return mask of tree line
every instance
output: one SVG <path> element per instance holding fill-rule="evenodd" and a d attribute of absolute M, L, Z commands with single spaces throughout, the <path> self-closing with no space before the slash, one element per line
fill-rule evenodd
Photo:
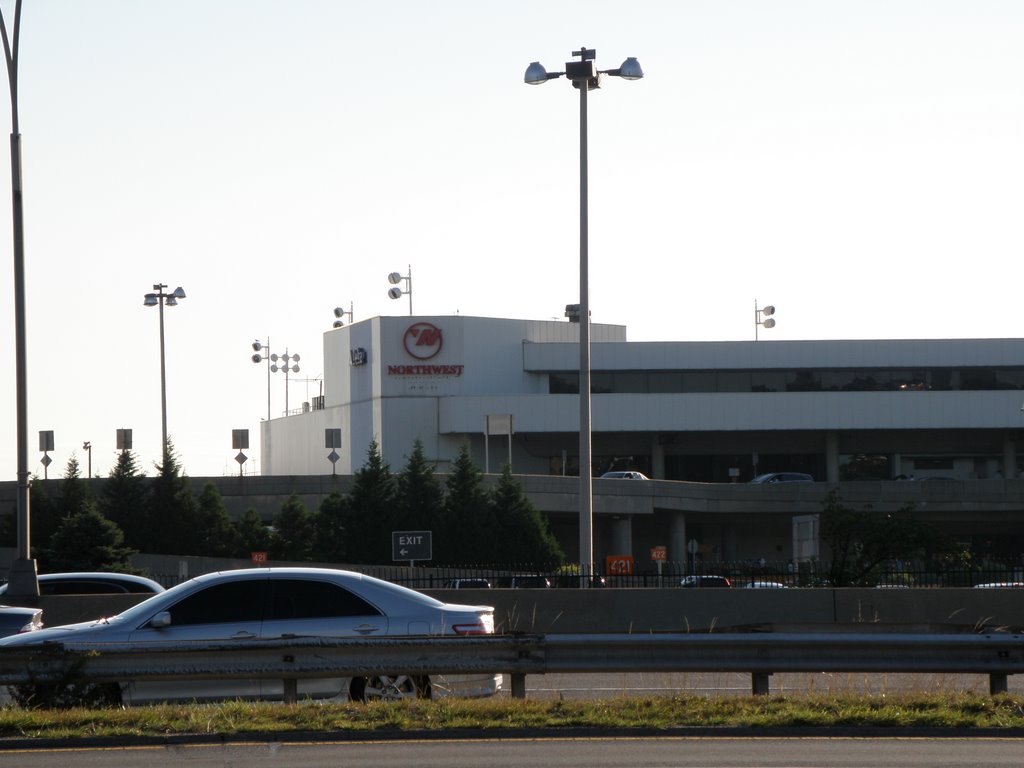
<path fill-rule="evenodd" d="M 51 499 L 37 477 L 30 483 L 33 551 L 41 572 L 84 570 L 131 571 L 130 558 L 137 553 L 249 558 L 252 552 L 267 552 L 270 560 L 354 564 L 383 564 L 391 562 L 391 531 L 424 530 L 433 531 L 433 564 L 454 566 L 528 563 L 555 567 L 563 563 L 564 555 L 543 517 L 506 466 L 492 490 L 485 487 L 482 473 L 474 464 L 464 444 L 442 483 L 417 440 L 402 470 L 395 475 L 383 460 L 377 441 L 370 443 L 365 464 L 356 472 L 350 493 L 331 492 L 314 511 L 308 510 L 297 495 L 290 496 L 268 526 L 252 507 L 232 522 L 216 485 L 207 481 L 197 498 L 170 441 L 162 465 L 157 465 L 155 478 L 146 478 L 131 451 L 122 451 L 99 496 L 93 498 L 74 455 L 69 461 L 56 493 Z M 13 520 L 9 520 L 3 539 L 14 541 Z"/>

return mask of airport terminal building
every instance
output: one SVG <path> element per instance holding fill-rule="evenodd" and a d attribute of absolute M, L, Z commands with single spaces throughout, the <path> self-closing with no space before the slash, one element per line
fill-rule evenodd
<path fill-rule="evenodd" d="M 593 324 L 591 333 L 593 473 L 634 468 L 657 480 L 720 484 L 744 483 L 760 472 L 803 471 L 824 482 L 940 478 L 962 481 L 1011 480 L 1020 476 L 1024 386 L 1024 340 L 1012 339 L 677 342 L 629 342 L 625 326 Z M 295 413 L 263 423 L 261 431 L 262 475 L 349 475 L 363 464 L 370 441 L 376 439 L 387 462 L 398 471 L 417 438 L 442 473 L 466 441 L 478 466 L 497 472 L 508 461 L 517 475 L 578 476 L 579 383 L 578 323 L 456 316 L 375 317 L 324 333 L 324 394 Z M 635 515 L 615 516 L 605 547 L 641 549 L 644 536 Z M 713 533 L 720 555 L 747 555 L 741 521 L 737 531 Z M 678 551 L 682 538 L 678 508 L 651 537 L 671 540 Z M 784 521 L 770 550 L 791 554 L 790 519 Z M 698 510 L 689 510 L 691 535 Z"/>

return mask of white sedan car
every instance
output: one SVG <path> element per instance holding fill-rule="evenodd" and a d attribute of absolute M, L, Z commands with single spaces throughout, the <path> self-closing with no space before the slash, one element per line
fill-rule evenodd
<path fill-rule="evenodd" d="M 493 607 L 447 604 L 407 588 L 355 572 L 310 568 L 259 568 L 204 574 L 156 595 L 115 616 L 85 623 L 53 627 L 0 640 L 0 646 L 19 646 L 51 642 L 86 644 L 191 641 L 239 641 L 304 636 L 349 637 L 493 634 L 494 628 Z M 299 681 L 298 695 L 307 697 L 363 700 L 456 695 L 474 697 L 494 695 L 501 687 L 501 675 L 452 676 L 433 678 L 408 676 L 399 671 L 367 678 L 312 679 Z M 124 703 L 242 698 L 281 699 L 284 683 L 272 680 L 225 680 L 221 681 L 136 681 L 121 686 L 120 697 Z"/>

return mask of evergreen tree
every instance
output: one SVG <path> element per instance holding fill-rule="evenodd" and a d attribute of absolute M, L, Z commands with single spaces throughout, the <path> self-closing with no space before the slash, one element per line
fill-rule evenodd
<path fill-rule="evenodd" d="M 170 440 L 167 442 L 163 464 L 157 466 L 157 475 L 154 479 L 145 536 L 139 544 L 143 552 L 163 554 L 192 554 L 198 551 L 201 538 L 199 533 L 196 507 L 189 478 L 183 474 Z"/>
<path fill-rule="evenodd" d="M 463 442 L 446 482 L 446 495 L 442 529 L 435 543 L 435 560 L 448 565 L 494 564 L 503 561 L 498 527 L 485 489 L 482 482 L 483 474 L 474 464 L 470 456 L 468 444 Z"/>
<path fill-rule="evenodd" d="M 275 517 L 273 523 L 275 530 L 271 538 L 271 553 L 274 559 L 290 561 L 306 561 L 311 560 L 314 537 L 314 529 L 312 517 L 296 493 L 292 494 L 281 510 Z"/>
<path fill-rule="evenodd" d="M 509 465 L 505 465 L 498 482 L 491 494 L 491 502 L 494 516 L 501 530 L 501 560 L 508 564 L 531 564 L 541 569 L 549 569 L 564 562 L 564 555 L 554 536 L 550 532 L 546 520 L 526 495 L 520 482 L 513 477 Z"/>
<path fill-rule="evenodd" d="M 239 519 L 235 525 L 236 556 L 243 557 L 249 557 L 252 552 L 269 552 L 271 540 L 271 533 L 255 509 L 249 508 Z"/>
<path fill-rule="evenodd" d="M 217 557 L 230 557 L 237 549 L 237 533 L 231 522 L 220 492 L 212 482 L 206 481 L 197 502 L 197 511 L 198 533 L 200 538 L 199 549 L 194 554 Z"/>
<path fill-rule="evenodd" d="M 33 551 L 44 549 L 48 546 L 50 539 L 60 525 L 61 520 L 59 505 L 52 500 L 47 492 L 44 481 L 37 476 L 33 476 L 30 481 L 29 492 L 30 496 L 29 503 L 31 521 L 31 543 Z M 17 526 L 16 515 L 11 515 L 12 535 L 12 546 L 16 546 Z"/>
<path fill-rule="evenodd" d="M 99 508 L 106 518 L 119 526 L 124 533 L 126 543 L 130 546 L 138 547 L 147 537 L 148 522 L 149 491 L 138 468 L 136 457 L 131 450 L 122 450 L 103 489 L 103 494 L 99 501 Z"/>
<path fill-rule="evenodd" d="M 351 516 L 351 500 L 335 491 L 323 500 L 314 519 L 316 545 L 315 550 L 316 559 L 323 562 L 342 563 L 349 561 L 348 546 L 348 526 Z"/>
<path fill-rule="evenodd" d="M 346 528 L 350 563 L 391 563 L 391 532 L 396 530 L 395 484 L 389 467 L 383 460 L 378 443 L 374 439 L 368 448 L 366 464 L 355 473 L 350 500 L 350 511 Z"/>
<path fill-rule="evenodd" d="M 136 551 L 124 545 L 124 535 L 116 524 L 106 519 L 97 509 L 94 502 L 88 501 L 81 510 L 65 518 L 51 538 L 50 546 L 39 553 L 42 570 L 54 572 L 65 571 L 103 571 L 132 572 L 130 558 Z"/>
<path fill-rule="evenodd" d="M 422 442 L 417 438 L 406 464 L 396 481 L 396 507 L 397 511 L 396 530 L 437 530 L 443 516 L 444 494 L 442 487 L 435 474 L 434 469 L 425 458 Z"/>
<path fill-rule="evenodd" d="M 68 461 L 60 488 L 58 503 L 59 515 L 62 520 L 85 510 L 91 498 L 87 485 L 81 478 L 80 467 L 75 456 L 73 454 Z"/>

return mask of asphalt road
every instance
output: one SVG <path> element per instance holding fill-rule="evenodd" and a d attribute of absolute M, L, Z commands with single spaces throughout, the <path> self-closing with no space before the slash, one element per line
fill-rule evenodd
<path fill-rule="evenodd" d="M 1019 767 L 1024 763 L 1024 740 L 999 738 L 868 738 L 751 738 L 737 737 L 601 738 L 543 739 L 317 743 L 256 743 L 226 745 L 166 746 L 95 749 L 38 750 L 29 752 L 0 752 L 0 765 L 26 768 L 135 768 L 143 764 L 150 768 L 262 768 L 334 768 L 351 765 L 394 766 L 425 768 L 553 768 L 753 768 L 936 768 L 972 766 L 976 768 Z"/>

